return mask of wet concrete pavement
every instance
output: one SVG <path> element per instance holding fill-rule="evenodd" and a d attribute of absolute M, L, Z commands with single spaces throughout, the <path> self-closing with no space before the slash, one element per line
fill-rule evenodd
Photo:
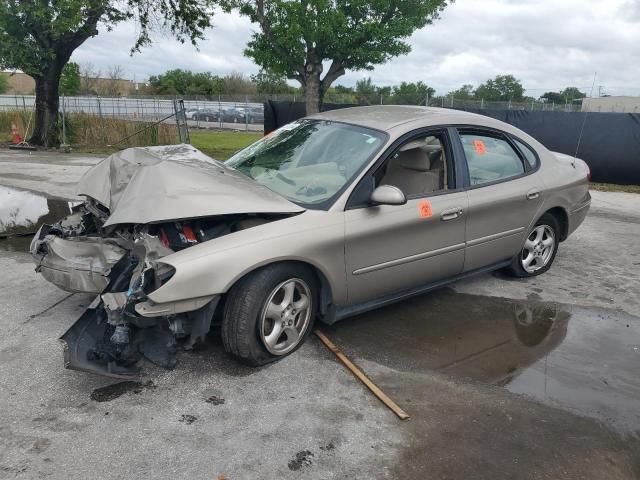
<path fill-rule="evenodd" d="M 562 246 L 552 270 L 534 280 L 511 280 L 499 274 L 481 276 L 323 329 L 331 339 L 412 416 L 400 423 L 312 336 L 298 353 L 266 368 L 249 369 L 227 357 L 215 332 L 201 351 L 180 354 L 178 367 L 170 372 L 148 365 L 145 376 L 129 384 L 112 386 L 117 381 L 62 369 L 62 351 L 57 339 L 81 314 L 92 298 L 60 291 L 35 274 L 27 253 L 29 237 L 0 238 L 0 270 L 7 275 L 0 293 L 0 409 L 0 478 L 219 478 L 338 478 L 635 479 L 640 478 L 640 317 L 638 274 L 640 225 L 640 196 L 595 193 L 593 210 L 581 229 Z M 35 225 L 68 203 L 51 203 L 45 198 L 26 202 L 35 205 L 28 216 Z"/>
<path fill-rule="evenodd" d="M 640 319 L 614 310 L 476 296 L 456 293 L 448 288 L 372 312 L 325 329 L 328 335 L 351 356 L 401 372 L 414 373 L 436 371 L 453 380 L 477 382 L 505 387 L 508 391 L 524 395 L 547 404 L 602 421 L 624 435 L 640 433 Z"/>
<path fill-rule="evenodd" d="M 103 159 L 105 155 L 63 154 L 56 152 L 41 152 L 19 151 L 1 149 L 0 154 L 0 185 L 33 191 L 41 194 L 47 197 L 74 200 L 81 199 L 75 195 L 75 187 L 78 181 L 88 168 L 94 165 Z"/>

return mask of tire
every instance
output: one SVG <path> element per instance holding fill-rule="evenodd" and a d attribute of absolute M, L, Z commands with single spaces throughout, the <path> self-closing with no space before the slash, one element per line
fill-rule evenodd
<path fill-rule="evenodd" d="M 519 278 L 525 278 L 537 276 L 547 272 L 554 262 L 559 247 L 560 230 L 558 222 L 554 216 L 546 212 L 536 223 L 529 232 L 526 240 L 521 251 L 513 258 L 511 265 L 507 269 L 510 274 Z M 533 255 L 534 261 L 528 264 L 529 255 Z M 540 238 L 540 232 L 543 232 Z"/>
<path fill-rule="evenodd" d="M 305 266 L 293 263 L 280 263 L 267 266 L 249 274 L 234 285 L 229 292 L 226 299 L 222 323 L 222 339 L 225 350 L 243 363 L 253 366 L 261 366 L 278 360 L 296 351 L 304 342 L 312 330 L 317 311 L 318 283 L 313 272 Z M 292 300 L 287 307 L 282 308 L 287 302 L 287 292 L 292 282 L 294 286 Z M 308 308 L 302 308 L 305 287 L 308 300 Z M 277 323 L 273 317 L 278 317 Z"/>

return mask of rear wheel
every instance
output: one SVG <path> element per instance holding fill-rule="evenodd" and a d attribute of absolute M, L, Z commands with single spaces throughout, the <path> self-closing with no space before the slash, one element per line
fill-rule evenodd
<path fill-rule="evenodd" d="M 227 297 L 222 325 L 222 339 L 226 350 L 243 362 L 253 366 L 259 366 L 279 359 L 293 352 L 300 347 L 311 331 L 316 314 L 317 282 L 314 274 L 306 267 L 291 263 L 282 263 L 268 266 L 248 275 L 237 283 L 230 291 Z"/>
<path fill-rule="evenodd" d="M 513 260 L 509 268 L 510 273 L 517 277 L 525 278 L 539 275 L 546 272 L 551 266 L 556 256 L 559 244 L 559 226 L 555 217 L 549 213 L 545 213 L 536 223 L 529 233 L 521 251 Z"/>

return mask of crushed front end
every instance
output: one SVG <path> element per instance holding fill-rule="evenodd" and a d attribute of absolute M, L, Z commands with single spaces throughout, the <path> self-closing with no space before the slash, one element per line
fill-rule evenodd
<path fill-rule="evenodd" d="M 174 273 L 173 267 L 163 263 L 162 259 L 176 252 L 246 227 L 247 216 L 227 216 L 149 225 L 117 225 L 104 228 L 103 223 L 108 215 L 95 201 L 88 199 L 85 203 L 75 208 L 72 215 L 54 225 L 43 225 L 32 241 L 31 250 L 38 271 L 50 282 L 69 292 L 98 294 L 81 318 L 61 337 L 64 348 L 65 367 L 69 368 L 120 377 L 139 373 L 142 358 L 170 369 L 176 364 L 175 354 L 178 347 L 192 349 L 197 342 L 203 341 L 209 331 L 220 297 L 214 296 L 190 299 L 169 304 L 154 304 L 147 296 L 170 280 Z"/>
<path fill-rule="evenodd" d="M 299 213 L 304 210 L 244 175 L 211 158 L 188 144 L 153 147 L 136 147 L 117 152 L 88 170 L 78 184 L 77 194 L 87 200 L 73 208 L 71 215 L 53 225 L 43 225 L 34 238 L 30 248 L 38 273 L 63 290 L 97 295 L 85 313 L 61 338 L 65 348 L 65 364 L 69 368 L 117 376 L 136 374 L 144 358 L 169 368 L 175 365 L 175 351 L 180 346 L 190 349 L 208 334 L 220 295 L 191 298 L 187 290 L 182 297 L 168 303 L 155 303 L 148 297 L 172 279 L 174 268 L 163 261 L 185 249 L 231 234 Z"/>

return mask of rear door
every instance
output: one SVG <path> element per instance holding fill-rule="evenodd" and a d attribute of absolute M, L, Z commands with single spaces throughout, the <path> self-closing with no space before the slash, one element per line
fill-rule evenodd
<path fill-rule="evenodd" d="M 443 129 L 417 132 L 398 142 L 364 178 L 354 192 L 345 213 L 346 245 L 346 258 L 349 304 L 353 305 L 381 299 L 385 296 L 420 287 L 461 273 L 464 264 L 465 224 L 468 196 L 456 178 L 448 130 Z M 385 205 L 373 206 L 367 202 L 374 188 L 384 184 L 399 187 L 407 198 L 407 204 L 398 206 Z"/>
<path fill-rule="evenodd" d="M 532 221 L 539 215 L 544 193 L 540 175 L 536 174 L 539 161 L 531 149 L 526 154 L 520 150 L 526 147 L 524 143 L 499 130 L 475 128 L 458 128 L 459 140 L 466 159 L 469 204 L 466 231 L 466 249 L 464 271 L 468 272 L 511 259 L 521 249 L 526 231 Z M 535 158 L 528 158 L 531 153 Z"/>

